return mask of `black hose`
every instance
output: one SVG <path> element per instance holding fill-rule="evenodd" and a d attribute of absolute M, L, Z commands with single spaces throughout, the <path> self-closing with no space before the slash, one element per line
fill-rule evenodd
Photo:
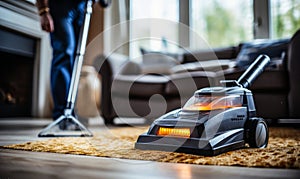
<path fill-rule="evenodd" d="M 257 77 L 262 73 L 264 69 L 268 64 L 270 62 L 270 58 L 266 55 L 261 55 L 256 58 L 256 59 L 248 68 L 240 77 L 237 81 L 237 82 L 245 88 L 246 88 L 250 87 Z"/>

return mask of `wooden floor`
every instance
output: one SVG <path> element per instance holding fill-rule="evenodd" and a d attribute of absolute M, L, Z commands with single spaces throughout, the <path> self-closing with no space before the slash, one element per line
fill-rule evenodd
<path fill-rule="evenodd" d="M 244 178 L 299 178 L 300 174 L 300 170 L 282 169 L 269 169 L 255 168 L 235 167 L 213 166 L 206 166 L 185 164 L 163 163 L 158 162 L 117 159 L 74 155 L 60 154 L 20 151 L 16 150 L 0 149 L 0 179 L 17 178 L 153 178 L 157 179 L 162 178 Z M 0 146 L 10 144 L 37 140 L 37 133 L 46 125 L 50 122 L 50 120 L 34 119 L 0 119 Z M 89 129 L 95 132 L 105 128 L 101 119 L 94 119 L 90 124 Z"/>

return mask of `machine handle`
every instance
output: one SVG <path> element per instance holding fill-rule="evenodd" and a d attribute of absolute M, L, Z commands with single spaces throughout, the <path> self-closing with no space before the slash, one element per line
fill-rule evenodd
<path fill-rule="evenodd" d="M 255 80 L 263 71 L 266 66 L 267 66 L 270 61 L 270 58 L 266 55 L 261 55 L 256 58 L 256 59 L 248 68 L 240 77 L 237 81 L 237 82 L 245 88 L 247 88 L 251 86 L 251 85 Z"/>

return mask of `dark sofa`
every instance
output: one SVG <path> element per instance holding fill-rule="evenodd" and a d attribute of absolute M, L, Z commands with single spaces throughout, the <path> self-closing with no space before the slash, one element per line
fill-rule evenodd
<path fill-rule="evenodd" d="M 115 54 L 108 56 L 99 56 L 95 61 L 95 66 L 102 78 L 101 114 L 107 124 L 112 123 L 115 117 L 138 117 L 155 118 L 167 112 L 183 105 L 189 97 L 191 97 L 195 90 L 209 86 L 215 86 L 219 85 L 219 80 L 224 79 L 237 79 L 257 55 L 262 54 L 266 54 L 270 56 L 272 61 L 265 71 L 258 78 L 250 88 L 253 92 L 255 100 L 258 116 L 270 119 L 276 120 L 280 118 L 300 118 L 300 72 L 298 69 L 300 66 L 300 30 L 298 30 L 291 39 L 283 39 L 275 41 L 255 41 L 247 43 L 242 43 L 238 46 L 209 50 L 189 51 L 181 54 L 179 64 L 169 68 L 169 72 L 162 74 L 152 73 L 148 71 L 146 73 L 140 65 L 129 60 L 128 57 L 119 54 Z"/>

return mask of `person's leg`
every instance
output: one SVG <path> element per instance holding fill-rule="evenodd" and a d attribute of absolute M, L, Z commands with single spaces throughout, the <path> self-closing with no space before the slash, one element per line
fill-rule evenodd
<path fill-rule="evenodd" d="M 78 28 L 83 24 L 74 23 L 78 16 L 77 7 L 79 3 L 70 0 L 66 1 L 49 1 L 51 12 L 54 22 L 54 27 L 55 29 L 53 33 L 51 33 L 51 42 L 53 50 L 53 56 L 51 70 L 51 89 L 54 103 L 53 118 L 55 119 L 64 113 L 63 112 L 66 105 L 66 100 L 70 83 L 73 65 L 76 51 L 76 47 L 78 36 Z M 71 4 L 76 3 L 78 4 Z"/>

